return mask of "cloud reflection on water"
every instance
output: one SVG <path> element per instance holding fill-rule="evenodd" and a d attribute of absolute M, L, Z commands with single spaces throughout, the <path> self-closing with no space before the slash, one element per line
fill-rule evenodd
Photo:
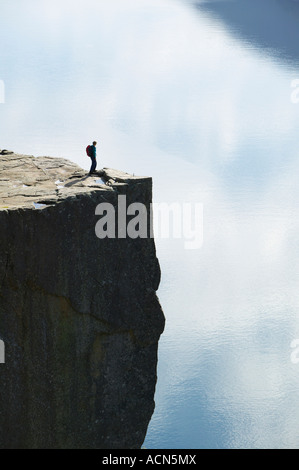
<path fill-rule="evenodd" d="M 100 164 L 154 177 L 154 195 L 157 202 L 202 202 L 204 206 L 204 246 L 197 252 L 183 251 L 183 243 L 157 240 L 158 255 L 162 266 L 162 283 L 159 293 L 167 318 L 167 328 L 161 340 L 157 408 L 149 430 L 146 447 L 265 446 L 294 446 L 298 417 L 294 395 L 299 386 L 297 370 L 289 361 L 289 344 L 299 333 L 298 311 L 299 307 L 298 225 L 299 192 L 297 188 L 299 108 L 290 102 L 290 81 L 297 77 L 296 60 L 282 64 L 279 54 L 273 54 L 245 31 L 241 40 L 227 15 L 234 7 L 240 18 L 247 16 L 228 2 L 207 3 L 196 10 L 179 2 L 147 0 L 112 0 L 105 2 L 28 1 L 19 3 L 19 15 L 15 16 L 13 3 L 4 0 L 1 6 L 5 22 L 2 30 L 0 79 L 6 80 L 7 103 L 0 107 L 2 146 L 22 152 L 69 157 L 87 169 L 90 161 L 85 156 L 86 143 L 98 136 Z"/>

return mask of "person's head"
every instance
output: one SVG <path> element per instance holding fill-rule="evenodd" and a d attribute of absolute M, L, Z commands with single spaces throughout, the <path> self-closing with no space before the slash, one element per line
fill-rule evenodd
<path fill-rule="evenodd" d="M 97 142 L 95 141 L 93 141 L 93 145 L 96 146 L 97 144 Z"/>

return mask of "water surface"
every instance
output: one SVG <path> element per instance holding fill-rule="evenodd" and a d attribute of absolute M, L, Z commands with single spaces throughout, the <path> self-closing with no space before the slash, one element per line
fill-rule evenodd
<path fill-rule="evenodd" d="M 99 1 L 1 0 L 0 79 L 5 81 L 6 103 L 0 105 L 0 147 L 30 154 L 68 157 L 88 170 L 89 162 L 84 153 L 87 142 L 99 140 L 100 164 L 138 174 L 153 175 L 155 202 L 204 203 L 204 244 L 199 250 L 185 250 L 183 240 L 157 240 L 157 250 L 162 270 L 162 282 L 158 293 L 167 319 L 166 330 L 160 341 L 156 407 L 144 445 L 148 448 L 298 448 L 298 410 L 299 366 L 291 363 L 291 341 L 299 336 L 299 223 L 298 156 L 299 106 L 291 102 L 291 82 L 298 77 L 298 4 L 290 0 L 234 1 L 121 0 Z"/>

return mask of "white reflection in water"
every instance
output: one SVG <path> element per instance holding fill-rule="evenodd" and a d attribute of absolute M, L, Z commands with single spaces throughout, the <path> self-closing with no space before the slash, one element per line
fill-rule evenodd
<path fill-rule="evenodd" d="M 6 103 L 0 107 L 0 123 L 5 147 L 32 154 L 66 156 L 88 169 L 91 161 L 85 156 L 85 145 L 96 138 L 99 142 L 99 165 L 114 167 L 137 174 L 148 174 L 154 177 L 154 197 L 156 202 L 200 202 L 204 204 L 204 246 L 198 251 L 185 251 L 183 241 L 157 240 L 157 249 L 162 269 L 162 281 L 159 294 L 167 319 L 167 325 L 159 347 L 159 376 L 156 398 L 156 408 L 145 443 L 146 448 L 265 447 L 297 447 L 299 369 L 290 360 L 290 342 L 299 335 L 298 188 L 298 145 L 299 107 L 291 103 L 291 80 L 298 78 L 296 49 L 286 41 L 289 16 L 284 3 L 264 1 L 261 11 L 255 1 L 231 2 L 202 2 L 199 9 L 191 2 L 164 0 L 63 1 L 19 2 L 19 16 L 7 0 L 2 1 L 3 18 L 0 78 L 6 83 Z M 276 36 L 259 31 L 258 22 L 249 22 L 250 18 L 265 16 L 264 7 L 271 16 L 273 24 L 280 24 L 286 32 L 280 43 Z M 293 39 L 295 34 L 293 18 L 290 24 Z"/>

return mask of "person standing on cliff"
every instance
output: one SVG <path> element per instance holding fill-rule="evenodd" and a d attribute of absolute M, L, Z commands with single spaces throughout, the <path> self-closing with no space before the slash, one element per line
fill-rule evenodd
<path fill-rule="evenodd" d="M 93 145 L 89 146 L 89 155 L 92 161 L 90 170 L 89 175 L 91 175 L 94 173 L 97 166 L 96 153 L 96 148 L 97 142 L 95 141 L 94 140 Z"/>

